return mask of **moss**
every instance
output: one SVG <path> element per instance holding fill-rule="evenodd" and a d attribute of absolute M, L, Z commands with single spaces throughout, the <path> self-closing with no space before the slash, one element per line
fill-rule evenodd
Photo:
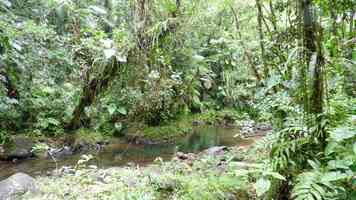
<path fill-rule="evenodd" d="M 185 116 L 180 116 L 177 120 L 171 121 L 168 122 L 160 126 L 147 126 L 143 128 L 142 132 L 144 137 L 151 140 L 157 141 L 162 140 L 166 141 L 170 141 L 178 137 L 184 136 L 192 131 L 193 127 L 192 125 L 193 117 L 189 115 L 183 115 Z"/>
<path fill-rule="evenodd" d="M 90 144 L 95 144 L 99 142 L 101 142 L 107 139 L 107 137 L 102 134 L 98 132 L 93 131 L 88 129 L 79 129 L 79 130 L 75 132 L 73 136 L 72 136 L 76 142 L 81 141 Z"/>
<path fill-rule="evenodd" d="M 208 110 L 198 114 L 186 114 L 178 116 L 176 120 L 173 120 L 160 125 L 161 126 L 150 126 L 140 123 L 132 123 L 129 128 L 128 137 L 138 137 L 138 138 L 155 142 L 169 142 L 180 137 L 182 137 L 190 133 L 193 129 L 193 122 L 200 122 L 197 124 L 212 124 L 219 125 L 234 124 L 236 120 L 240 119 L 242 115 L 235 110 L 229 109 L 231 110 L 223 110 L 219 111 L 213 110 Z"/>
<path fill-rule="evenodd" d="M 8 135 L 11 135 L 6 132 L 7 131 L 0 130 L 0 145 L 7 144 L 7 143 L 11 143 L 12 141 L 11 142 L 11 137 Z"/>
<path fill-rule="evenodd" d="M 221 125 L 225 125 L 225 123 L 235 124 L 233 123 L 236 123 L 234 122 L 243 118 L 243 115 L 236 110 L 232 109 L 225 109 L 223 110 L 218 110 L 220 111 L 213 110 L 209 110 L 200 114 L 199 114 L 195 117 L 200 121 L 202 121 L 209 124 Z"/>
<path fill-rule="evenodd" d="M 218 111 L 214 110 L 208 110 L 208 111 L 201 113 L 200 113 L 196 115 L 196 119 L 199 121 L 201 121 L 208 124 L 214 124 L 217 118 L 217 115 Z"/>

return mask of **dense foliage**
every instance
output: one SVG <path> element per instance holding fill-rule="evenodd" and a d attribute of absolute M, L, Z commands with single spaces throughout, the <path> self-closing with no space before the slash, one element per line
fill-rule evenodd
<path fill-rule="evenodd" d="M 126 126 L 138 123 L 150 130 L 154 127 L 167 127 L 159 131 L 153 130 L 155 137 L 166 137 L 165 132 L 173 132 L 171 123 L 197 113 L 213 113 L 220 110 L 228 109 L 244 118 L 248 117 L 260 121 L 269 121 L 273 124 L 274 132 L 263 139 L 252 151 L 260 155 L 254 161 L 262 165 L 270 174 L 259 171 L 245 172 L 254 176 L 242 180 L 254 183 L 258 199 L 356 199 L 356 126 L 355 122 L 356 110 L 356 52 L 355 1 L 349 0 L 257 0 L 253 1 L 227 0 L 79 0 L 0 0 L 0 144 L 9 142 L 12 135 L 21 132 L 37 136 L 55 136 L 68 134 L 80 128 L 87 128 L 109 135 L 124 132 Z M 207 200 L 216 197 L 215 190 Z M 199 197 L 185 197 L 182 199 L 199 199 Z M 228 178 L 226 187 L 230 187 L 230 176 Z M 196 187 L 189 183 L 183 187 Z"/>

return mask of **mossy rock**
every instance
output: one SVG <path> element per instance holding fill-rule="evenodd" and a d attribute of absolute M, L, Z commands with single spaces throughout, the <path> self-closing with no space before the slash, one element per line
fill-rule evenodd
<path fill-rule="evenodd" d="M 0 153 L 0 160 L 7 160 L 20 159 L 24 159 L 29 158 L 34 156 L 32 149 L 34 145 L 33 141 L 29 138 L 24 136 L 16 136 L 12 138 L 11 137 L 11 142 L 6 144 L 2 147 L 2 151 Z"/>
<path fill-rule="evenodd" d="M 94 150 L 100 145 L 108 144 L 110 140 L 109 141 L 109 137 L 105 136 L 102 134 L 98 132 L 93 131 L 86 129 L 81 129 L 76 132 L 70 135 L 66 136 L 64 143 L 64 145 L 72 147 L 73 151 L 77 153 L 78 152 L 87 152 L 93 150 Z"/>

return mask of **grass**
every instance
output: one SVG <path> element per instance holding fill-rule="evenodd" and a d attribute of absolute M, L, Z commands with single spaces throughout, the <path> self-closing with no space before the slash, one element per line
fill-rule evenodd
<path fill-rule="evenodd" d="M 76 170 L 74 174 L 66 174 L 56 177 L 40 177 L 36 179 L 36 184 L 41 192 L 36 195 L 26 194 L 22 199 L 28 199 L 39 200 L 50 199 L 54 200 L 61 199 L 103 199 L 107 200 L 112 199 L 141 200 L 164 200 L 168 199 L 183 200 L 193 200 L 238 199 L 246 200 L 250 199 L 246 191 L 252 186 L 248 183 L 247 177 L 241 177 L 234 172 L 234 168 L 229 167 L 229 163 L 221 165 L 221 160 L 230 160 L 234 153 L 229 152 L 224 155 L 218 156 L 200 155 L 200 157 L 190 162 L 172 159 L 174 160 L 167 162 L 158 161 L 150 166 L 142 167 L 126 167 L 106 169 L 98 169 L 85 167 Z M 221 166 L 225 166 L 227 170 L 221 170 Z"/>

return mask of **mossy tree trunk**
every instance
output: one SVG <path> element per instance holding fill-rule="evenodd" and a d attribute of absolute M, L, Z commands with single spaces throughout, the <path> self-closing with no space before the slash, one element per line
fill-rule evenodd
<path fill-rule="evenodd" d="M 99 76 L 92 79 L 86 84 L 83 86 L 81 97 L 78 104 L 75 108 L 73 112 L 72 117 L 70 121 L 66 126 L 65 128 L 68 130 L 74 130 L 79 128 L 83 125 L 82 120 L 83 115 L 86 107 L 91 106 L 95 100 L 98 95 L 102 92 L 107 89 L 111 81 L 116 75 L 118 70 L 119 70 L 121 63 L 118 62 L 116 58 L 112 58 L 110 62 L 106 64 L 103 71 Z"/>
<path fill-rule="evenodd" d="M 313 8 L 311 0 L 302 0 L 303 22 L 303 33 L 306 64 L 310 67 L 312 67 L 311 72 L 312 70 L 312 88 L 310 100 L 310 107 L 309 112 L 313 114 L 321 114 L 323 111 L 323 77 L 324 59 L 322 51 L 322 28 L 317 22 L 313 14 Z"/>
<path fill-rule="evenodd" d="M 261 51 L 261 57 L 263 68 L 263 74 L 265 78 L 268 77 L 268 70 L 269 72 L 266 62 L 266 58 L 264 42 L 264 38 L 263 27 L 262 28 L 263 17 L 262 4 L 261 0 L 256 0 L 256 4 L 258 13 L 257 17 L 258 25 L 259 40 Z"/>
<path fill-rule="evenodd" d="M 3 65 L 2 67 L 0 62 L 0 81 L 1 83 L 2 81 L 6 89 L 7 98 L 19 100 L 19 96 L 18 91 L 13 83 L 13 82 L 10 77 L 6 71 L 5 67 Z"/>
<path fill-rule="evenodd" d="M 325 149 L 327 144 L 327 133 L 323 122 L 324 100 L 324 78 L 325 70 L 324 72 L 325 62 L 324 57 L 322 49 L 323 31 L 321 26 L 316 19 L 313 9 L 314 9 L 312 0 L 302 0 L 303 24 L 303 43 L 305 58 L 307 69 L 310 73 L 308 82 L 309 90 L 307 93 L 307 108 L 306 112 L 312 117 L 309 119 L 308 126 L 316 128 L 311 133 L 316 142 L 318 140 L 318 145 L 322 153 Z"/>

